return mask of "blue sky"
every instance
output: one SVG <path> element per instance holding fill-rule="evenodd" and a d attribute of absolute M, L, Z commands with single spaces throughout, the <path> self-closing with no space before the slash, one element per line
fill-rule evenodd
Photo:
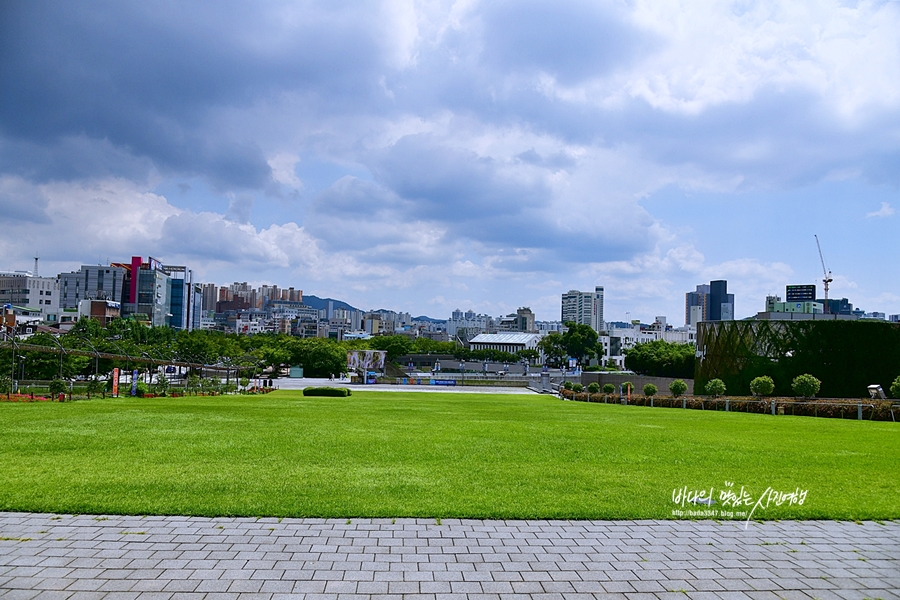
<path fill-rule="evenodd" d="M 540 319 L 557 319 L 562 291 L 606 286 L 606 319 L 667 317 L 681 324 L 685 292 L 712 279 L 727 278 L 739 318 L 763 309 L 765 295 L 822 278 L 813 234 L 818 234 L 834 280 L 831 293 L 867 310 L 900 313 L 897 231 L 900 187 L 900 2 L 595 2 L 573 1 L 221 2 L 190 6 L 174 2 L 8 2 L 0 3 L 0 269 L 25 269 L 40 254 L 42 275 L 139 254 L 193 267 L 204 282 L 275 284 L 342 299 L 362 308 L 385 307 L 443 318 L 456 307 L 499 315 L 529 305 Z"/>

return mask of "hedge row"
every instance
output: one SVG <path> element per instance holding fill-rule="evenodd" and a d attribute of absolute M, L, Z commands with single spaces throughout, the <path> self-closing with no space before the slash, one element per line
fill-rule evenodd
<path fill-rule="evenodd" d="M 303 389 L 303 396 L 318 396 L 341 397 L 351 396 L 351 390 L 346 388 L 330 387 L 308 387 Z"/>
<path fill-rule="evenodd" d="M 801 401 L 795 398 L 769 398 L 763 400 L 751 397 L 731 397 L 727 399 L 728 410 L 732 412 L 745 412 L 771 415 L 773 402 L 777 414 L 784 415 L 856 419 L 858 414 L 858 407 L 853 399 L 836 399 Z M 633 395 L 628 404 L 639 406 L 725 411 L 726 405 L 726 398 L 653 396 Z M 862 415 L 864 420 L 889 421 L 900 418 L 900 409 L 896 408 L 892 417 L 891 406 L 896 405 L 896 401 L 886 400 L 874 400 L 868 399 L 860 399 L 862 406 Z M 607 403 L 620 403 L 618 394 L 607 395 L 601 394 L 575 393 L 569 390 L 561 390 L 563 398 L 577 401 Z"/>

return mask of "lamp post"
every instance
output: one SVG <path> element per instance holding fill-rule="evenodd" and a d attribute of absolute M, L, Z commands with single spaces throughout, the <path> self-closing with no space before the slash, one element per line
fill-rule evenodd
<path fill-rule="evenodd" d="M 82 341 L 83 341 L 89 345 L 94 353 L 94 379 L 97 380 L 99 373 L 99 352 L 95 346 L 85 337 L 78 335 L 75 336 Z"/>
<path fill-rule="evenodd" d="M 146 350 L 141 352 L 142 357 L 146 357 L 150 362 L 150 367 L 148 370 L 148 382 L 147 380 L 148 385 L 152 385 L 152 373 L 154 366 L 154 359 Z"/>
<path fill-rule="evenodd" d="M 11 376 L 10 382 L 7 394 L 8 400 L 12 392 L 15 384 L 16 357 L 17 343 L 16 345 L 15 336 L 11 338 L 12 345 Z"/>
<path fill-rule="evenodd" d="M 49 339 L 51 340 L 56 344 L 59 349 L 59 370 L 58 375 L 59 379 L 63 379 L 63 358 L 66 353 L 64 348 L 59 340 L 54 336 L 50 334 Z"/>

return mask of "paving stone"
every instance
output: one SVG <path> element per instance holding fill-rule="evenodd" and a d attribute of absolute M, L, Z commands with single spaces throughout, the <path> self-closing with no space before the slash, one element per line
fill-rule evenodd
<path fill-rule="evenodd" d="M 289 519 L 81 516 L 0 513 L 0 531 L 5 537 L 32 538 L 32 542 L 0 543 L 0 598 L 92 599 L 175 598 L 328 598 L 333 600 L 370 597 L 498 599 L 519 598 L 579 600 L 583 598 L 762 600 L 853 600 L 900 597 L 900 523 L 781 522 L 752 524 L 672 521 L 608 522 L 443 520 L 440 526 L 430 519 L 352 519 Z"/>

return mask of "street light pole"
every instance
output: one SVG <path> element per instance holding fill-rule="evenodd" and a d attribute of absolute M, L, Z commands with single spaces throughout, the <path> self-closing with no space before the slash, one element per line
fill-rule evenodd
<path fill-rule="evenodd" d="M 12 366 L 10 383 L 7 394 L 9 401 L 10 395 L 12 392 L 15 381 L 16 357 L 16 346 L 15 337 L 11 338 L 12 344 L 12 358 L 11 362 Z"/>

